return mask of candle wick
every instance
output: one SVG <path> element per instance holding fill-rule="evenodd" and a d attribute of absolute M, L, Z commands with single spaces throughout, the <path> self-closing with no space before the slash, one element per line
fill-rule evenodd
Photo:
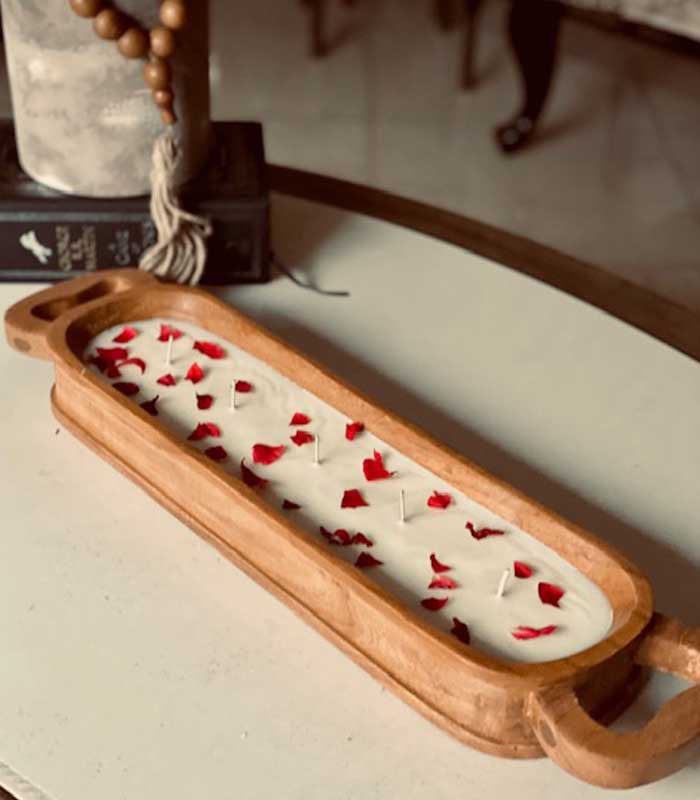
<path fill-rule="evenodd" d="M 402 488 L 399 493 L 399 519 L 400 523 L 405 523 L 406 519 L 405 506 L 405 493 Z"/>
<path fill-rule="evenodd" d="M 166 360 L 165 364 L 168 369 L 171 365 L 172 354 L 172 350 L 174 338 L 172 332 L 168 337 L 168 341 L 166 355 Z"/>
<path fill-rule="evenodd" d="M 502 577 L 501 577 L 497 591 L 497 597 L 499 598 L 503 597 L 504 592 L 508 581 L 510 576 L 510 570 L 506 569 L 503 573 Z"/>
<path fill-rule="evenodd" d="M 232 412 L 237 410 L 237 381 L 234 379 L 231 384 L 231 392 L 230 411 Z"/>
<path fill-rule="evenodd" d="M 314 465 L 320 465 L 320 437 L 317 432 L 314 437 Z"/>

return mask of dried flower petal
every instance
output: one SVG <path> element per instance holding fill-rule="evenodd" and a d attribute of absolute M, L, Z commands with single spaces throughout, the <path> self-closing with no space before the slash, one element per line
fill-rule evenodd
<path fill-rule="evenodd" d="M 356 508 L 369 505 L 362 496 L 358 489 L 352 489 L 348 490 L 345 490 L 341 503 L 341 508 Z"/>
<path fill-rule="evenodd" d="M 213 404 L 214 399 L 211 395 L 207 394 L 196 394 L 197 406 L 199 410 L 208 410 Z"/>
<path fill-rule="evenodd" d="M 358 555 L 354 565 L 359 568 L 363 569 L 383 565 L 383 562 L 377 559 L 367 552 L 363 551 Z"/>
<path fill-rule="evenodd" d="M 251 392 L 253 387 L 248 381 L 242 380 L 236 380 L 236 391 L 239 393 L 247 393 Z"/>
<path fill-rule="evenodd" d="M 140 358 L 136 357 L 132 357 L 127 359 L 118 361 L 114 366 L 115 366 L 121 369 L 127 366 L 135 366 L 139 368 L 142 374 L 144 374 L 146 369 L 146 364 L 144 360 Z"/>
<path fill-rule="evenodd" d="M 466 645 L 470 645 L 470 634 L 469 629 L 466 623 L 461 622 L 458 618 L 454 617 L 452 621 L 453 622 L 453 626 L 450 632 L 461 642 Z"/>
<path fill-rule="evenodd" d="M 157 341 L 164 342 L 168 342 L 171 337 L 175 341 L 180 338 L 183 334 L 183 332 L 173 326 L 166 324 L 161 324 L 160 329 L 160 334 Z"/>
<path fill-rule="evenodd" d="M 90 355 L 87 359 L 87 363 L 95 366 L 100 372 L 104 373 L 110 363 L 98 355 Z"/>
<path fill-rule="evenodd" d="M 220 428 L 216 424 L 209 422 L 199 423 L 193 432 L 189 435 L 188 440 L 193 441 L 199 441 L 210 437 L 217 438 L 221 436 Z"/>
<path fill-rule="evenodd" d="M 207 448 L 203 453 L 212 460 L 216 462 L 220 462 L 225 460 L 228 455 L 226 450 L 221 446 L 215 446 Z"/>
<path fill-rule="evenodd" d="M 347 530 L 343 529 L 338 529 L 333 532 L 327 530 L 324 526 L 320 526 L 321 535 L 331 544 L 336 545 L 347 546 L 351 544 L 351 537 Z"/>
<path fill-rule="evenodd" d="M 290 439 L 298 446 L 310 443 L 314 441 L 314 435 L 306 431 L 298 430 Z"/>
<path fill-rule="evenodd" d="M 301 505 L 287 499 L 284 499 L 282 506 L 283 510 L 297 510 L 301 509 Z"/>
<path fill-rule="evenodd" d="M 158 378 L 157 383 L 164 386 L 171 387 L 176 385 L 176 379 L 172 374 L 168 373 Z"/>
<path fill-rule="evenodd" d="M 97 348 L 98 355 L 104 362 L 113 363 L 124 360 L 128 358 L 128 349 L 121 347 L 116 347 L 114 348 Z"/>
<path fill-rule="evenodd" d="M 439 493 L 438 491 L 434 491 L 427 501 L 427 505 L 430 507 L 445 510 L 452 502 L 452 496 L 446 493 Z"/>
<path fill-rule="evenodd" d="M 442 573 L 448 571 L 452 569 L 452 567 L 444 564 L 439 561 L 433 552 L 430 556 L 431 567 L 434 573 Z"/>
<path fill-rule="evenodd" d="M 528 640 L 552 634 L 557 629 L 557 625 L 549 625 L 542 628 L 535 628 L 528 626 L 518 626 L 512 633 L 513 637 L 519 640 Z"/>
<path fill-rule="evenodd" d="M 156 405 L 159 399 L 159 394 L 154 399 L 141 403 L 140 406 L 142 409 L 152 416 L 158 416 L 158 411 Z"/>
<path fill-rule="evenodd" d="M 130 342 L 134 338 L 139 334 L 133 327 L 127 325 L 123 329 L 118 335 L 114 337 L 113 342 L 123 344 Z"/>
<path fill-rule="evenodd" d="M 138 385 L 133 383 L 123 382 L 119 382 L 112 384 L 113 388 L 120 392 L 124 395 L 128 397 L 132 396 L 138 393 L 140 390 Z"/>
<path fill-rule="evenodd" d="M 269 465 L 277 461 L 284 453 L 286 449 L 285 445 L 271 446 L 264 444 L 255 444 L 252 449 L 252 455 L 254 462 L 258 464 Z"/>
<path fill-rule="evenodd" d="M 376 450 L 374 451 L 373 459 L 365 459 L 363 462 L 363 470 L 365 477 L 368 481 L 372 481 L 389 478 L 393 476 L 396 472 L 388 472 L 384 467 L 382 455 Z"/>
<path fill-rule="evenodd" d="M 497 529 L 483 528 L 479 530 L 476 530 L 471 522 L 467 522 L 465 528 L 470 531 L 471 534 L 474 539 L 480 540 L 490 536 L 495 536 L 504 535 L 505 531 Z"/>
<path fill-rule="evenodd" d="M 345 435 L 347 440 L 352 441 L 356 438 L 357 435 L 364 431 L 365 427 L 363 423 L 359 422 L 353 422 L 346 425 L 346 431 Z"/>
<path fill-rule="evenodd" d="M 337 543 L 344 546 L 349 546 L 351 539 L 350 535 L 347 530 L 343 529 L 338 529 L 333 533 L 333 537 Z"/>
<path fill-rule="evenodd" d="M 190 367 L 184 379 L 190 381 L 195 384 L 202 380 L 204 374 L 202 369 L 195 361 Z"/>
<path fill-rule="evenodd" d="M 362 545 L 368 547 L 373 547 L 374 543 L 373 541 L 367 538 L 364 534 L 360 532 L 356 532 L 352 537 L 350 544 L 353 545 Z"/>
<path fill-rule="evenodd" d="M 218 360 L 225 357 L 225 353 L 222 347 L 216 343 L 203 341 L 195 341 L 193 348 L 194 349 L 212 359 Z"/>
<path fill-rule="evenodd" d="M 450 577 L 445 575 L 434 576 L 428 588 L 431 589 L 436 589 L 451 590 L 457 588 L 458 586 L 457 582 Z"/>
<path fill-rule="evenodd" d="M 559 602 L 565 593 L 560 587 L 550 583 L 540 582 L 538 585 L 538 594 L 540 599 L 543 604 L 548 604 L 559 608 Z"/>
<path fill-rule="evenodd" d="M 290 426 L 295 426 L 306 425 L 311 422 L 311 418 L 307 415 L 300 412 L 295 412 L 290 422 Z"/>
<path fill-rule="evenodd" d="M 533 574 L 533 570 L 530 566 L 523 562 L 515 561 L 514 564 L 514 573 L 515 577 L 523 579 L 528 578 Z"/>
<path fill-rule="evenodd" d="M 449 598 L 443 598 L 429 597 L 421 600 L 421 605 L 428 610 L 435 612 L 443 608 L 448 602 Z"/>
<path fill-rule="evenodd" d="M 259 488 L 263 489 L 267 485 L 268 481 L 258 476 L 244 464 L 244 459 L 241 462 L 241 475 L 242 479 L 246 485 L 252 488 Z"/>

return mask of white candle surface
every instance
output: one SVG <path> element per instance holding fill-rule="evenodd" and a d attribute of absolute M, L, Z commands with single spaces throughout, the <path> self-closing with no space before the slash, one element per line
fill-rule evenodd
<path fill-rule="evenodd" d="M 383 562 L 362 571 L 428 621 L 449 633 L 454 617 L 469 626 L 472 646 L 503 659 L 525 662 L 545 662 L 580 652 L 607 637 L 612 623 L 611 605 L 600 589 L 565 560 L 524 531 L 500 518 L 382 441 L 369 429 L 349 441 L 345 435 L 347 417 L 242 349 L 192 324 L 169 319 L 154 319 L 129 323 L 139 334 L 125 345 L 113 343 L 124 325 L 108 329 L 90 341 L 85 358 L 95 354 L 97 348 L 126 347 L 129 358 L 141 358 L 147 364 L 144 375 L 136 365 L 123 366 L 120 379 L 108 378 L 94 365 L 90 367 L 108 382 L 136 383 L 140 391 L 130 399 L 139 404 L 159 396 L 157 421 L 186 440 L 200 423 L 215 423 L 222 436 L 188 443 L 201 451 L 214 446 L 224 447 L 228 456 L 218 467 L 240 477 L 240 460 L 269 483 L 260 495 L 278 510 L 286 498 L 302 508 L 285 512 L 312 537 L 326 546 L 319 528 L 363 533 L 375 545 L 327 546 L 332 555 L 354 563 L 362 551 Z M 170 324 L 184 333 L 174 342 L 171 363 L 167 370 L 163 367 L 162 343 L 157 342 L 161 324 Z M 231 415 L 231 374 L 252 385 L 252 393 L 246 394 L 245 413 Z M 363 459 L 371 459 L 375 450 L 382 455 L 385 469 L 396 474 L 385 480 L 367 481 L 363 472 Z M 323 469 L 314 468 L 314 441 L 298 446 L 289 438 L 301 430 L 323 437 Z M 254 464 L 252 449 L 255 444 L 287 447 L 283 455 L 271 465 Z M 211 395 L 213 403 L 209 409 L 199 409 L 187 373 L 195 361 L 205 372 L 194 388 L 198 395 Z M 539 582 L 551 583 L 565 591 L 558 607 L 542 602 L 537 591 Z M 539 629 L 556 624 L 553 634 L 523 641 L 512 635 L 519 625 Z M 397 527 L 397 498 L 402 490 L 411 510 L 410 525 Z M 194 349 L 195 340 L 216 343 L 224 349 L 224 357 L 216 360 Z M 358 489 L 367 506 L 340 508 L 345 491 Z M 475 540 L 464 525 L 470 520 L 476 529 L 497 528 L 506 533 Z M 428 507 L 427 500 L 436 490 L 453 498 L 445 509 Z M 434 578 L 443 576 L 456 581 L 456 588 L 427 588 Z M 448 602 L 436 612 L 420 605 L 426 598 L 448 598 Z M 532 577 L 520 578 L 513 562 L 523 562 L 533 569 Z M 506 592 L 499 598 L 496 592 L 505 570 L 511 570 Z M 430 555 L 451 568 L 436 575 L 431 566 Z M 309 416 L 309 424 L 290 425 L 291 418 L 298 412 Z M 174 387 L 157 384 L 166 371 L 175 377 Z"/>

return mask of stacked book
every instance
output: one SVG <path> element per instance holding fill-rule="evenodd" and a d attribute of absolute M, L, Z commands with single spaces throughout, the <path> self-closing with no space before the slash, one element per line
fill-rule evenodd
<path fill-rule="evenodd" d="M 12 120 L 0 121 L 0 281 L 51 281 L 75 277 L 91 271 L 137 265 L 142 253 L 156 241 L 156 234 L 149 212 L 149 198 L 97 199 L 65 195 L 35 182 L 22 171 L 18 163 Z M 258 123 L 238 122 L 213 123 L 213 145 L 210 163 L 202 175 L 183 189 L 182 197 L 185 208 L 212 220 L 214 232 L 208 244 L 209 253 L 204 282 L 211 284 L 265 282 L 269 277 L 269 206 L 262 129 Z"/>

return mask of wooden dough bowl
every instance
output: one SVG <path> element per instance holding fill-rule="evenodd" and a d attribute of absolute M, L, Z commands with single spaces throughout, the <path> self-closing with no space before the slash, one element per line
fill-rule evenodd
<path fill-rule="evenodd" d="M 258 582 L 270 590 L 365 669 L 428 718 L 465 743 L 492 755 L 515 758 L 549 757 L 582 780 L 604 787 L 629 787 L 651 782 L 679 769 L 700 754 L 700 686 L 691 687 L 671 700 L 640 731 L 622 734 L 604 728 L 637 695 L 649 666 L 700 682 L 700 632 L 654 612 L 651 586 L 635 567 L 607 544 L 542 507 L 361 393 L 222 302 L 200 290 L 164 285 L 139 270 L 105 271 L 48 288 L 15 305 L 5 314 L 8 342 L 23 354 L 54 361 L 53 410 L 60 422 L 86 444 L 129 477 Z M 165 429 L 156 420 L 85 367 L 82 356 L 92 337 L 115 325 L 158 316 L 188 320 L 245 349 L 346 415 L 363 421 L 372 432 L 479 503 L 538 538 L 600 587 L 613 607 L 613 631 L 601 642 L 572 656 L 540 664 L 513 663 L 491 657 L 430 626 L 358 570 L 339 559 L 251 489 Z"/>

